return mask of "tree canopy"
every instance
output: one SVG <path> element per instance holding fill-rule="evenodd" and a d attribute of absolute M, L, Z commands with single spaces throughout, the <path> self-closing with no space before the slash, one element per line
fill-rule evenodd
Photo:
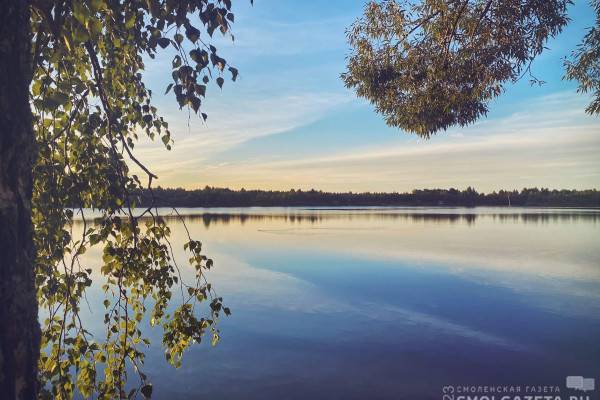
<path fill-rule="evenodd" d="M 559 33 L 569 21 L 566 8 L 573 2 L 569 0 L 423 0 L 415 2 L 410 0 L 369 1 L 363 15 L 348 29 L 347 34 L 352 50 L 347 62 L 347 71 L 341 75 L 346 85 L 371 102 L 389 125 L 426 137 L 454 125 L 465 126 L 487 114 L 490 102 L 504 91 L 507 85 L 528 75 L 532 83 L 543 83 L 531 73 L 530 64 L 544 49 L 546 41 Z M 567 78 L 579 80 L 582 92 L 595 91 L 596 98 L 586 111 L 598 114 L 600 98 L 600 78 L 599 35 L 597 26 L 592 28 L 582 44 L 567 63 Z M 600 0 L 591 0 L 597 13 L 600 19 Z"/>
<path fill-rule="evenodd" d="M 139 204 L 131 193 L 142 189 L 151 190 L 157 176 L 134 155 L 134 147 L 141 134 L 161 141 L 168 151 L 174 143 L 167 125 L 152 102 L 152 94 L 144 82 L 144 61 L 165 49 L 173 54 L 170 71 L 172 82 L 165 90 L 173 94 L 180 107 L 188 107 L 206 121 L 201 105 L 210 85 L 222 87 L 226 78 L 236 79 L 238 71 L 225 60 L 211 43 L 212 34 L 226 35 L 235 40 L 230 28 L 234 20 L 231 0 L 139 0 L 123 1 L 101 0 L 35 0 L 30 3 L 32 76 L 30 93 L 38 155 L 34 170 L 32 214 L 36 252 L 35 266 L 39 308 L 43 314 L 39 371 L 41 396 L 49 398 L 72 398 L 76 390 L 86 397 L 93 395 L 102 398 L 151 396 L 152 387 L 143 371 L 144 349 L 149 343 L 138 325 L 144 320 L 162 328 L 166 359 L 175 366 L 180 365 L 182 354 L 190 344 L 201 341 L 206 332 L 211 333 L 213 345 L 220 339 L 216 324 L 220 313 L 230 314 L 204 275 L 214 262 L 202 253 L 201 243 L 190 236 L 184 246 L 189 255 L 189 263 L 196 271 L 195 282 L 183 282 L 169 240 L 170 229 L 150 204 L 140 211 L 135 209 Z M 100 283 L 105 293 L 103 318 L 106 330 L 105 338 L 93 337 L 78 315 L 86 292 L 92 283 L 92 268 L 99 270 L 104 281 Z M 93 246 L 101 246 L 103 255 L 99 266 L 85 265 L 79 257 Z M 77 213 L 83 220 L 83 234 L 76 235 L 72 222 Z M 84 210 L 92 207 L 101 216 L 90 220 Z M 127 382 L 128 371 L 135 371 L 139 380 Z M 132 164 L 143 173 L 139 176 L 129 170 Z M 78 209 L 67 208 L 71 204 L 78 204 Z"/>

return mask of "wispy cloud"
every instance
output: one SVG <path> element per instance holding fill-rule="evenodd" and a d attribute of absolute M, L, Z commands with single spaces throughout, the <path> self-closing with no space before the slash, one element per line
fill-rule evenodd
<path fill-rule="evenodd" d="M 168 122 L 175 141 L 172 151 L 166 152 L 161 144 L 143 140 L 135 147 L 140 157 L 158 174 L 162 185 L 197 185 L 203 181 L 197 172 L 216 169 L 207 162 L 216 155 L 250 140 L 289 131 L 312 123 L 335 111 L 339 106 L 354 100 L 343 88 L 339 80 L 340 66 L 324 59 L 323 54 L 333 50 L 341 54 L 345 45 L 344 28 L 350 18 L 339 16 L 299 19 L 282 18 L 275 12 L 280 3 L 256 5 L 251 11 L 240 6 L 234 26 L 235 41 L 215 35 L 214 41 L 221 54 L 241 70 L 237 82 L 227 82 L 221 91 L 213 84 L 209 85 L 202 109 L 209 115 L 206 125 L 194 115 L 178 109 L 173 98 L 162 94 L 170 79 L 169 67 L 172 54 L 161 53 L 155 60 L 147 60 L 146 77 L 155 93 L 155 102 Z M 343 57 L 334 56 L 334 61 L 343 62 Z"/>
<path fill-rule="evenodd" d="M 582 101 L 565 93 L 540 98 L 519 111 L 504 118 L 487 120 L 469 128 L 458 130 L 430 141 L 420 140 L 404 143 L 344 151 L 342 145 L 340 151 L 330 155 L 278 161 L 235 160 L 223 165 L 212 165 L 204 181 L 211 184 L 238 187 L 290 188 L 295 187 L 335 190 L 408 190 L 418 187 L 440 186 L 444 187 L 473 185 L 483 190 L 529 186 L 572 187 L 600 187 L 600 160 L 597 156 L 600 146 L 600 122 L 583 114 Z M 554 103 L 559 109 L 551 108 Z"/>
<path fill-rule="evenodd" d="M 206 168 L 205 161 L 213 155 L 245 141 L 255 138 L 284 132 L 313 122 L 342 104 L 349 101 L 348 97 L 334 93 L 302 93 L 285 95 L 263 99 L 258 96 L 244 98 L 242 103 L 235 106 L 236 112 L 230 112 L 228 107 L 217 107 L 210 115 L 206 125 L 201 124 L 197 116 L 192 115 L 189 122 L 187 114 L 179 112 L 166 116 L 170 123 L 170 128 L 174 135 L 175 144 L 172 151 L 168 152 L 158 143 L 145 140 L 139 144 L 137 150 L 140 158 L 152 166 L 163 182 L 182 181 L 174 178 L 181 177 L 181 169 L 185 168 L 189 172 L 195 172 L 200 168 Z"/>

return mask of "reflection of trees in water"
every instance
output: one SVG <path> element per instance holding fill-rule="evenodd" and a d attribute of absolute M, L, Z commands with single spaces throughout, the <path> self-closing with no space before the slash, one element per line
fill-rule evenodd
<path fill-rule="evenodd" d="M 293 224 L 316 224 L 327 220 L 342 221 L 376 221 L 380 220 L 409 221 L 413 223 L 464 224 L 471 226 L 478 220 L 490 219 L 497 222 L 506 223 L 528 223 L 589 222 L 596 223 L 600 218 L 600 213 L 590 212 L 542 213 L 497 213 L 493 214 L 457 213 L 383 213 L 379 212 L 369 213 L 340 213 L 296 214 L 257 214 L 235 213 L 206 213 L 194 215 L 182 215 L 186 222 L 202 222 L 207 229 L 212 224 L 226 225 L 233 223 L 243 225 L 247 222 L 283 222 Z"/>
<path fill-rule="evenodd" d="M 489 220 L 502 223 L 516 223 L 535 224 L 575 222 L 595 223 L 600 220 L 600 212 L 567 211 L 554 213 L 545 212 L 497 213 L 431 213 L 421 212 L 407 213 L 372 211 L 354 212 L 326 210 L 330 212 L 302 213 L 275 213 L 271 214 L 225 213 L 182 214 L 182 218 L 187 222 L 202 223 L 207 229 L 211 225 L 221 225 L 238 224 L 243 225 L 247 222 L 283 222 L 291 224 L 316 224 L 325 221 L 389 221 L 442 224 L 465 224 L 469 226 L 474 225 L 476 221 Z M 180 218 L 174 215 L 168 214 L 162 218 L 174 221 Z M 75 218 L 74 225 L 80 225 L 81 221 Z"/>

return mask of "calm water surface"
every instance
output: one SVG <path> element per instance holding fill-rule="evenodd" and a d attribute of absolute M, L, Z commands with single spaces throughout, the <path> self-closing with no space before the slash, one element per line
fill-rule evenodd
<path fill-rule="evenodd" d="M 148 353 L 146 371 L 153 381 L 156 399 L 214 398 L 219 399 L 441 399 L 443 385 L 547 385 L 564 387 L 566 375 L 595 376 L 597 388 L 600 383 L 600 212 L 592 210 L 420 208 L 382 209 L 247 208 L 243 209 L 180 209 L 193 236 L 203 241 L 205 253 L 216 261 L 209 277 L 234 314 L 220 322 L 222 341 L 214 348 L 204 344 L 191 349 L 184 358 L 184 366 L 177 371 L 166 364 L 160 345 L 159 330 L 148 330 L 155 343 Z M 170 218 L 174 243 L 180 248 L 185 236 L 182 224 Z M 91 323 L 100 328 L 104 308 L 92 301 Z M 92 262 L 100 253 L 92 251 L 85 256 Z M 176 250 L 180 263 L 186 257 Z"/>

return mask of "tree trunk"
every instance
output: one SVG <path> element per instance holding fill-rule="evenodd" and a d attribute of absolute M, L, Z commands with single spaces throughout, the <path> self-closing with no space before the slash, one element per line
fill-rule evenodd
<path fill-rule="evenodd" d="M 4 399 L 34 399 L 37 395 L 37 368 L 40 330 L 37 315 L 37 303 L 34 276 L 34 262 L 33 231 L 31 219 L 32 169 L 36 151 L 29 100 L 29 89 L 32 73 L 30 49 L 31 38 L 28 1 L 14 0 L 3 0 L 0 9 L 0 351 L 0 396 Z"/>

